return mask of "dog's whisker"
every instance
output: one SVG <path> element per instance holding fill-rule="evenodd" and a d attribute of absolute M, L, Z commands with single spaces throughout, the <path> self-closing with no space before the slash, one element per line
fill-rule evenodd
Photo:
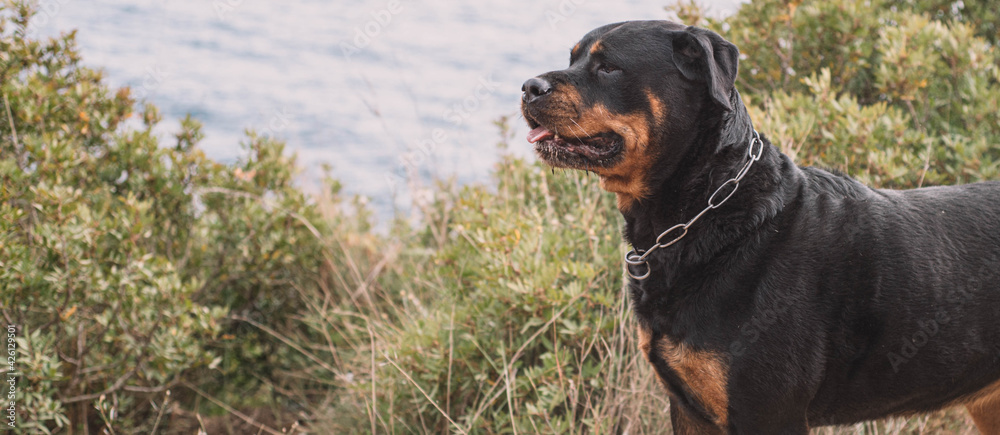
<path fill-rule="evenodd" d="M 597 108 L 600 112 L 602 116 L 606 119 L 610 120 L 612 119 L 610 115 L 611 114 L 608 114 L 602 106 L 597 106 Z"/>
<path fill-rule="evenodd" d="M 581 126 L 573 119 L 571 117 L 570 121 L 574 124 L 589 138 L 593 137 Z"/>

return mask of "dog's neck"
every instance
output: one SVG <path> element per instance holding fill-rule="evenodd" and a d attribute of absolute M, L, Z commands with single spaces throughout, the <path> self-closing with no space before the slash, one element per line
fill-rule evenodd
<path fill-rule="evenodd" d="M 659 163 L 664 170 L 651 174 L 652 195 L 622 211 L 625 221 L 624 238 L 636 248 L 645 250 L 655 244 L 657 236 L 670 227 L 686 222 L 707 207 L 708 199 L 717 188 L 736 175 L 747 160 L 749 144 L 754 133 L 754 128 L 738 93 L 734 90 L 731 100 L 733 111 L 723 111 L 714 107 L 704 108 L 697 118 L 702 121 L 692 131 L 686 143 L 672 143 L 667 149 L 686 150 L 680 159 L 674 162 L 664 162 L 669 156 L 661 158 Z M 729 238 L 738 237 L 739 230 L 773 215 L 777 210 L 752 203 L 751 199 L 764 191 L 777 188 L 780 176 L 778 170 L 780 153 L 765 140 L 762 159 L 756 162 L 731 199 L 722 207 L 707 212 L 701 220 L 693 225 L 683 240 L 669 250 L 676 253 L 686 248 L 718 246 Z M 671 255 L 675 262 L 680 260 L 681 256 Z M 700 256 L 711 255 L 709 251 Z"/>

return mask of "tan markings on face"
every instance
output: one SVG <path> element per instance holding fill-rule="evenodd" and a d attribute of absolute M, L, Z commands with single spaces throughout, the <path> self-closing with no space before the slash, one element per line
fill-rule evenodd
<path fill-rule="evenodd" d="M 645 92 L 650 105 L 650 111 L 657 125 L 663 125 L 667 115 L 667 110 L 666 106 L 660 98 L 656 96 L 654 92 L 650 89 L 646 89 Z"/>
<path fill-rule="evenodd" d="M 644 133 L 632 145 L 626 140 L 626 151 L 623 162 L 614 168 L 601 178 L 601 185 L 605 190 L 616 193 L 619 210 L 625 211 L 632 207 L 637 201 L 647 196 L 649 192 L 648 175 L 653 162 L 654 156 L 649 144 L 653 138 L 653 131 L 663 125 L 667 115 L 667 106 L 649 89 L 645 90 L 649 104 L 649 112 L 652 116 L 652 124 L 647 117 L 632 114 L 630 123 Z"/>
<path fill-rule="evenodd" d="M 580 43 L 578 43 L 572 48 L 571 52 L 571 56 L 576 56 L 578 53 L 580 49 Z"/>
<path fill-rule="evenodd" d="M 548 121 L 547 126 L 555 133 L 567 137 L 585 136 L 574 124 L 574 120 L 579 119 L 579 108 L 583 105 L 582 98 L 576 88 L 571 86 L 559 86 L 553 93 L 549 95 L 545 110 L 545 119 Z M 570 127 L 576 130 L 570 132 Z"/>
<path fill-rule="evenodd" d="M 715 424 L 721 427 L 726 427 L 728 423 L 728 397 L 726 391 L 728 380 L 728 368 L 726 363 L 718 353 L 693 349 L 689 346 L 682 343 L 676 343 L 664 336 L 656 344 L 656 350 L 661 358 L 675 371 L 687 388 L 695 397 L 698 402 L 712 415 Z"/>
<path fill-rule="evenodd" d="M 635 202 L 649 195 L 648 174 L 655 158 L 649 145 L 654 129 L 663 124 L 668 110 L 664 103 L 649 90 L 646 91 L 649 102 L 648 108 L 627 114 L 613 114 L 604 105 L 599 103 L 583 109 L 582 98 L 575 87 L 563 87 L 550 97 L 551 103 L 547 109 L 547 125 L 561 136 L 573 139 L 581 139 L 611 132 L 615 133 L 622 137 L 624 142 L 623 160 L 613 167 L 580 168 L 592 170 L 599 175 L 602 188 L 616 194 L 619 209 L 624 211 L 630 208 Z"/>
<path fill-rule="evenodd" d="M 653 138 L 653 132 L 665 124 L 668 109 L 661 99 L 654 94 L 652 90 L 646 89 L 646 93 L 649 104 L 649 112 L 652 116 L 652 124 L 648 118 L 639 115 L 632 116 L 632 124 L 643 131 L 642 137 L 635 141 L 634 146 L 627 146 L 630 142 L 626 141 L 626 152 L 623 162 L 617 166 L 605 176 L 601 178 L 601 185 L 605 190 L 616 193 L 619 210 L 625 211 L 632 207 L 634 203 L 648 195 L 649 189 L 647 182 L 650 169 L 654 160 L 654 156 L 649 144 Z"/>
<path fill-rule="evenodd" d="M 590 54 L 594 54 L 601 50 L 603 48 L 602 43 L 601 41 L 596 41 L 591 47 L 589 51 Z"/>
<path fill-rule="evenodd" d="M 965 398 L 959 400 L 959 402 L 964 404 L 980 432 L 984 434 L 1000 434 L 1000 381 L 998 381 Z"/>

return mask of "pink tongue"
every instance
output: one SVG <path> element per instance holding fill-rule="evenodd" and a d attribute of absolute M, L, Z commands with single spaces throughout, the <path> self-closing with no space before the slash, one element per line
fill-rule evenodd
<path fill-rule="evenodd" d="M 527 136 L 527 141 L 530 143 L 535 143 L 539 141 L 547 139 L 555 136 L 554 133 L 543 127 L 537 127 L 529 132 Z"/>

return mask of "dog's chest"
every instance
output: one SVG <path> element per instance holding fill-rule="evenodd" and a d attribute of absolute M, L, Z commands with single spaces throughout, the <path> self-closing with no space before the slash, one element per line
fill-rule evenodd
<path fill-rule="evenodd" d="M 667 379 L 668 376 L 680 380 L 681 388 L 689 400 L 694 400 L 709 414 L 716 424 L 725 427 L 727 422 L 728 394 L 727 396 L 728 366 L 723 357 L 716 352 L 697 349 L 682 342 L 677 342 L 665 335 L 658 335 L 646 328 L 639 325 L 638 330 L 639 348 L 653 364 L 659 378 L 669 391 L 674 390 Z M 671 373 L 664 373 L 664 369 Z"/>

